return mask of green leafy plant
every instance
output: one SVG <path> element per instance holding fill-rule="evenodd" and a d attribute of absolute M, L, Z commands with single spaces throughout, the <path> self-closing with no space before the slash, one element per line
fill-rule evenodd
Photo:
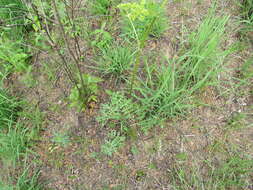
<path fill-rule="evenodd" d="M 128 47 L 120 46 L 112 46 L 112 47 L 107 49 L 103 51 L 103 55 L 101 60 L 100 60 L 98 64 L 99 64 L 100 68 L 105 75 L 109 75 L 109 74 L 117 77 L 118 78 L 123 78 L 124 72 L 125 72 L 130 69 L 130 67 L 133 61 L 134 54 Z"/>
<path fill-rule="evenodd" d="M 102 105 L 100 111 L 98 118 L 97 116 L 97 121 L 103 126 L 107 125 L 111 126 L 115 126 L 114 127 L 119 125 L 121 127 L 127 126 L 129 125 L 131 120 L 134 119 L 134 113 L 137 108 L 137 105 L 133 103 L 131 99 L 127 99 L 122 93 L 118 92 L 108 92 L 111 97 L 109 98 L 111 98 L 110 102 Z"/>
<path fill-rule="evenodd" d="M 115 131 L 111 131 L 108 135 L 108 140 L 106 140 L 105 144 L 102 145 L 101 148 L 102 153 L 106 155 L 111 156 L 113 155 L 113 153 L 117 152 L 118 149 L 124 145 L 125 137 L 120 135 L 120 134 Z"/>
<path fill-rule="evenodd" d="M 105 15 L 109 13 L 109 9 L 112 4 L 112 0 L 95 0 L 91 2 L 91 12 L 94 14 L 101 15 Z"/>
<path fill-rule="evenodd" d="M 140 0 L 139 2 L 123 3 L 118 6 L 123 12 L 122 31 L 123 35 L 135 39 L 137 35 L 141 41 L 142 36 L 145 35 L 147 28 L 149 28 L 150 27 L 148 36 L 149 35 L 156 37 L 160 37 L 165 31 L 168 27 L 168 20 L 166 15 L 166 11 L 165 7 L 166 1 L 162 1 L 162 3 L 157 2 L 152 0 Z M 152 27 L 149 26 L 152 24 Z"/>
<path fill-rule="evenodd" d="M 23 72 L 27 71 L 29 67 L 29 66 L 27 63 L 27 59 L 28 59 L 30 55 L 26 53 L 20 44 L 20 42 L 18 41 L 14 42 L 2 37 L 2 39 L 0 36 L 0 67 L 4 69 L 8 73 L 12 71 Z"/>
<path fill-rule="evenodd" d="M 96 29 L 95 31 L 91 33 L 91 36 L 94 36 L 95 38 L 91 43 L 91 45 L 100 49 L 101 50 L 103 50 L 109 48 L 111 44 L 113 39 L 110 33 L 105 30 L 106 23 L 104 22 L 101 27 L 100 29 Z"/>
<path fill-rule="evenodd" d="M 82 80 L 84 88 L 81 88 L 81 85 L 82 84 L 78 84 L 78 85 L 80 88 L 79 90 L 76 86 L 71 90 L 71 92 L 69 98 L 71 102 L 70 107 L 76 107 L 78 110 L 79 111 L 85 110 L 89 102 L 96 102 L 97 100 L 97 94 L 99 89 L 97 83 L 101 82 L 103 80 L 99 78 L 92 76 L 88 74 L 84 74 L 82 75 L 83 79 Z M 80 80 L 81 82 L 81 79 Z M 81 93 L 80 91 L 81 90 Z"/>
<path fill-rule="evenodd" d="M 28 11 L 26 5 L 22 0 L 10 0 L 12 1 L 6 0 L 0 0 L 0 19 L 2 23 L 0 28 L 0 32 L 3 31 L 8 37 L 8 38 L 16 40 L 23 36 L 23 34 L 25 30 L 25 26 L 27 23 L 26 17 L 28 13 Z"/>
<path fill-rule="evenodd" d="M 159 12 L 156 12 L 158 7 L 162 7 L 166 4 L 166 0 L 164 0 L 160 3 L 150 2 L 145 1 L 147 0 L 141 0 L 137 3 L 133 2 L 134 3 L 125 3 L 121 4 L 118 6 L 123 13 L 123 14 L 127 19 L 128 23 L 129 22 L 134 35 L 134 38 L 137 42 L 137 48 L 136 59 L 133 68 L 131 79 L 130 90 L 130 95 L 132 92 L 133 86 L 136 80 L 136 76 L 140 66 L 141 61 L 141 57 L 142 51 L 145 46 L 149 36 L 152 32 L 154 28 L 155 24 L 159 18 L 159 13 L 164 11 L 159 10 Z M 135 27 L 135 22 L 141 22 L 137 24 Z"/>

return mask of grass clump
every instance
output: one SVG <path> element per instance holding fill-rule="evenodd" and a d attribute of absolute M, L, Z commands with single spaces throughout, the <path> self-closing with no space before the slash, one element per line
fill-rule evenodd
<path fill-rule="evenodd" d="M 246 28 L 251 31 L 253 30 L 253 28 L 252 30 L 253 22 L 253 2 L 250 0 L 243 0 L 243 2 L 241 4 L 242 14 L 244 21 L 248 27 Z"/>
<path fill-rule="evenodd" d="M 0 129 L 4 128 L 9 126 L 10 122 L 12 124 L 17 119 L 18 111 L 20 106 L 20 102 L 15 98 L 9 95 L 8 94 L 6 91 L 0 88 Z"/>
<path fill-rule="evenodd" d="M 99 65 L 101 70 L 104 75 L 111 75 L 116 77 L 117 78 L 123 78 L 124 73 L 129 70 L 133 60 L 134 54 L 128 47 L 118 46 L 114 47 L 112 47 L 105 50 L 104 49 L 102 59 L 99 63 Z"/>
<path fill-rule="evenodd" d="M 250 179 L 251 171 L 253 168 L 253 160 L 246 158 L 242 158 L 236 155 L 233 155 L 218 164 L 218 165 L 212 162 L 207 160 L 202 163 L 202 169 L 205 168 L 204 174 L 200 167 L 196 165 L 192 165 L 191 167 L 184 165 L 186 164 L 181 164 L 177 163 L 169 172 L 171 183 L 175 190 L 180 190 L 191 189 L 198 190 L 202 189 L 209 190 L 217 190 L 236 189 L 241 190 L 246 189 L 250 187 Z"/>
<path fill-rule="evenodd" d="M 0 189 L 7 190 L 43 190 L 43 183 L 42 185 L 39 181 L 40 172 L 35 172 L 32 174 L 28 174 L 30 173 L 29 171 L 30 167 L 29 166 L 26 168 L 24 168 L 24 170 L 17 179 L 14 179 L 14 177 L 11 177 L 10 181 L 16 181 L 16 183 L 14 184 L 11 183 L 7 184 L 3 182 L 1 182 L 1 177 L 0 180 Z"/>
<path fill-rule="evenodd" d="M 228 16 L 220 17 L 214 16 L 215 11 L 212 9 L 208 15 L 200 25 L 197 31 L 192 33 L 189 37 L 188 47 L 178 59 L 166 60 L 168 64 L 162 63 L 160 68 L 154 68 L 146 61 L 146 77 L 144 81 L 140 80 L 141 85 L 134 88 L 138 95 L 134 95 L 136 99 L 140 102 L 142 108 L 140 112 L 141 117 L 144 122 L 152 126 L 152 122 L 158 121 L 178 115 L 181 115 L 194 105 L 193 101 L 190 99 L 202 88 L 209 85 L 215 85 L 218 80 L 218 74 L 221 72 L 224 58 L 232 51 L 231 49 L 225 50 L 221 50 L 220 45 L 225 36 L 224 34 L 225 30 L 225 26 L 229 18 Z"/>
<path fill-rule="evenodd" d="M 3 130 L 0 131 L 0 157 L 1 161 L 8 165 L 11 164 L 15 164 L 20 158 L 25 156 L 27 149 L 28 137 L 27 139 L 28 132 L 29 131 L 23 127 L 21 123 L 17 123 L 15 127 L 11 125 L 9 127 L 7 131 Z"/>
<path fill-rule="evenodd" d="M 37 180 L 38 175 L 29 176 L 31 172 L 28 172 L 28 167 L 26 167 L 26 162 L 23 160 L 27 160 L 31 151 L 31 146 L 37 138 L 40 127 L 42 121 L 40 113 L 35 110 L 31 111 L 31 107 L 27 106 L 22 102 L 13 97 L 9 96 L 6 90 L 0 89 L 0 162 L 1 168 L 0 172 L 1 176 L 0 181 L 0 188 L 4 189 L 33 190 L 41 190 L 40 185 L 38 185 Z M 24 167 L 20 172 L 20 166 Z M 18 176 L 17 178 L 13 176 Z"/>

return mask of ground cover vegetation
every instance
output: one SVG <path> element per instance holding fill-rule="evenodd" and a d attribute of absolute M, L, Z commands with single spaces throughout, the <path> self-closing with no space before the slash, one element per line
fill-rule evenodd
<path fill-rule="evenodd" d="M 0 0 L 0 189 L 16 190 L 97 189 L 147 189 L 204 190 L 251 189 L 253 182 L 253 146 L 252 142 L 253 104 L 253 4 L 251 0 L 216 1 L 212 2 L 201 0 L 195 2 L 184 0 L 140 0 L 126 1 L 122 0 L 64 1 L 54 0 L 50 1 Z"/>

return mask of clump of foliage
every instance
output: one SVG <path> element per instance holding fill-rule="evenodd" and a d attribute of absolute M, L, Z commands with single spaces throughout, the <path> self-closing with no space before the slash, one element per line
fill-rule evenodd
<path fill-rule="evenodd" d="M 91 2 L 91 12 L 94 14 L 101 15 L 105 15 L 109 13 L 109 9 L 112 4 L 112 1 L 110 0 L 95 0 Z"/>
<path fill-rule="evenodd" d="M 168 27 L 168 21 L 167 17 L 165 13 L 166 12 L 165 7 L 166 1 L 162 1 L 161 3 L 151 0 L 140 0 L 139 2 L 123 3 L 118 6 L 123 12 L 122 29 L 122 31 L 123 35 L 131 38 L 136 39 L 136 35 L 140 40 L 144 34 L 148 29 L 149 31 L 149 35 L 156 37 L 160 37 Z"/>
<path fill-rule="evenodd" d="M 7 92 L 0 87 L 0 129 L 9 125 L 9 123 L 13 123 L 17 118 L 18 112 L 20 106 L 20 102 L 15 98 L 9 95 L 8 94 Z"/>
<path fill-rule="evenodd" d="M 9 96 L 5 90 L 0 89 L 0 160 L 4 174 L 3 176 L 0 170 L 0 188 L 7 189 L 24 189 L 39 190 L 43 187 L 37 182 L 38 176 L 37 172 L 33 177 L 28 174 L 28 168 L 25 162 L 24 164 L 22 160 L 26 160 L 28 156 L 28 152 L 31 152 L 30 148 L 34 141 L 37 137 L 41 124 L 43 120 L 41 117 L 41 112 L 34 110 L 27 103 L 28 107 L 22 102 L 13 97 Z M 24 170 L 19 171 L 21 165 L 24 166 Z M 12 174 L 15 169 L 16 171 L 17 177 Z M 29 174 L 31 173 L 29 170 Z"/>
<path fill-rule="evenodd" d="M 120 135 L 117 131 L 114 130 L 112 131 L 108 134 L 108 140 L 106 140 L 105 145 L 104 143 L 101 147 L 101 152 L 106 155 L 111 156 L 113 155 L 113 153 L 117 152 L 118 149 L 124 145 L 125 137 Z"/>
<path fill-rule="evenodd" d="M 91 45 L 97 48 L 102 51 L 107 49 L 111 46 L 113 39 L 113 38 L 110 33 L 105 30 L 106 25 L 105 21 L 101 26 L 101 28 L 100 29 L 96 29 L 95 31 L 91 33 L 91 37 L 94 37 L 94 40 L 92 40 Z"/>
<path fill-rule="evenodd" d="M 97 117 L 97 121 L 103 126 L 108 125 L 112 127 L 118 126 L 118 123 L 120 127 L 127 125 L 131 122 L 130 121 L 134 119 L 134 113 L 137 108 L 137 105 L 133 103 L 131 99 L 129 99 L 119 92 L 108 92 L 111 97 L 110 102 L 102 105 L 101 107 L 99 116 Z"/>
<path fill-rule="evenodd" d="M 202 167 L 205 167 L 205 173 L 202 173 L 198 165 L 194 165 L 190 167 L 188 165 L 176 163 L 173 167 L 169 173 L 170 178 L 172 186 L 177 190 L 192 189 L 213 189 L 220 190 L 231 189 L 235 188 L 239 190 L 247 189 L 250 185 L 250 181 L 251 171 L 253 168 L 253 160 L 248 158 L 242 158 L 237 155 L 232 155 L 224 161 L 222 161 L 217 165 L 211 161 L 207 160 L 203 163 Z M 189 172 L 192 175 L 188 175 Z"/>
<path fill-rule="evenodd" d="M 163 63 L 161 67 L 155 68 L 146 62 L 146 79 L 141 81 L 141 86 L 133 88 L 138 91 L 137 95 L 133 95 L 141 104 L 142 111 L 140 111 L 140 115 L 145 124 L 144 130 L 155 124 L 155 121 L 160 121 L 164 118 L 169 118 L 176 115 L 181 115 L 194 105 L 191 98 L 194 94 L 202 88 L 208 85 L 214 85 L 217 80 L 218 74 L 221 70 L 224 58 L 231 52 L 231 49 L 225 50 L 220 50 L 220 43 L 224 37 L 225 27 L 229 17 L 215 17 L 213 9 L 209 14 L 203 21 L 196 32 L 194 32 L 190 35 L 189 40 L 188 48 L 181 57 L 171 60 L 167 60 L 167 64 Z"/>
<path fill-rule="evenodd" d="M 112 47 L 107 49 L 103 51 L 102 59 L 99 61 L 99 65 L 101 70 L 103 74 L 108 75 L 112 75 L 117 77 L 118 78 L 123 78 L 124 73 L 128 70 L 129 70 L 132 63 L 134 54 L 131 50 L 130 48 L 122 46 L 112 46 Z"/>
<path fill-rule="evenodd" d="M 0 31 L 4 31 L 8 38 L 16 40 L 17 39 L 23 36 L 24 31 L 25 33 L 26 18 L 28 11 L 26 6 L 22 0 L 0 0 L 0 16 L 1 26 Z"/>
<path fill-rule="evenodd" d="M 101 82 L 102 81 L 100 78 L 92 76 L 88 74 L 83 74 L 79 84 L 78 85 L 77 83 L 78 87 L 76 86 L 72 89 L 69 98 L 71 102 L 70 106 L 73 107 L 75 107 L 79 110 L 77 111 L 81 111 L 85 110 L 89 102 L 96 102 L 97 100 L 97 94 L 99 89 L 97 83 Z M 80 88 L 83 87 L 85 88 Z"/>
<path fill-rule="evenodd" d="M 5 0 L 1 0 L 0 3 L 0 66 L 1 70 L 0 73 L 0 77 L 3 78 L 11 72 L 14 71 L 23 72 L 29 70 L 29 66 L 27 64 L 27 60 L 29 57 L 28 48 L 23 45 L 28 26 L 30 22 L 27 18 L 28 10 L 25 3 L 21 0 L 15 0 L 11 1 Z"/>

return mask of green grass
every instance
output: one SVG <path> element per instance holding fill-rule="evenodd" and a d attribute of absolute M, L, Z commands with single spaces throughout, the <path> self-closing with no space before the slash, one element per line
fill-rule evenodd
<path fill-rule="evenodd" d="M 250 182 L 253 166 L 253 160 L 249 158 L 242 158 L 236 155 L 234 155 L 229 157 L 225 160 L 218 163 L 213 162 L 208 160 L 204 161 L 200 164 L 192 164 L 192 166 L 187 165 L 183 163 L 177 163 L 171 167 L 172 168 L 168 171 L 168 175 L 173 188 L 173 189 L 178 190 L 222 190 L 233 189 L 242 190 L 250 188 L 251 182 Z"/>
<path fill-rule="evenodd" d="M 115 78 L 119 78 L 123 79 L 124 78 L 124 74 L 129 70 L 134 58 L 134 54 L 132 50 L 129 48 L 125 46 L 113 46 L 103 51 L 102 59 L 100 60 L 98 64 L 100 69 L 104 75 L 111 75 L 117 77 Z"/>
<path fill-rule="evenodd" d="M 225 34 L 226 24 L 229 20 L 229 16 L 215 16 L 215 9 L 213 6 L 196 31 L 192 32 L 185 47 L 181 52 L 183 52 L 179 58 L 170 60 L 166 58 L 161 62 L 160 66 L 153 64 L 151 58 L 147 57 L 143 59 L 144 65 L 141 76 L 138 81 L 138 85 L 134 85 L 134 92 L 132 96 L 135 101 L 138 108 L 133 113 L 130 99 L 124 99 L 122 95 L 117 94 L 112 94 L 111 103 L 102 106 L 99 119 L 103 124 L 106 121 L 120 121 L 121 125 L 126 120 L 133 119 L 146 131 L 151 127 L 155 125 L 161 124 L 162 121 L 177 116 L 181 116 L 188 112 L 190 108 L 194 107 L 194 95 L 198 93 L 202 89 L 207 86 L 214 86 L 218 85 L 218 76 L 224 67 L 224 58 L 235 50 L 229 47 L 223 51 L 220 45 L 226 37 Z"/>
<path fill-rule="evenodd" d="M 19 110 L 20 102 L 15 98 L 9 95 L 8 94 L 7 92 L 0 87 L 0 129 L 7 127 L 14 122 L 17 118 L 17 111 Z"/>
<path fill-rule="evenodd" d="M 23 102 L 17 100 L 17 98 L 11 97 L 6 91 L 1 89 L 0 92 L 0 159 L 1 171 L 0 173 L 2 176 L 4 171 L 4 176 L 0 178 L 0 188 L 5 189 L 16 190 L 36 190 L 43 189 L 37 184 L 37 180 L 38 174 L 30 177 L 30 172 L 27 167 L 25 167 L 26 164 L 24 160 L 28 159 L 31 152 L 31 147 L 34 143 L 34 140 L 38 137 L 38 133 L 40 129 L 41 121 L 42 123 L 41 115 L 38 111 L 33 109 L 29 106 L 25 106 Z M 18 175 L 17 179 L 14 178 L 13 171 Z M 22 166 L 24 170 L 17 169 Z M 30 105 L 27 102 L 26 105 Z M 20 176 L 18 174 L 21 172 Z"/>
<path fill-rule="evenodd" d="M 28 70 L 27 60 L 29 56 L 28 48 L 24 46 L 24 39 L 26 35 L 27 31 L 27 26 L 29 22 L 26 18 L 28 11 L 26 6 L 22 0 L 11 0 L 13 1 L 5 0 L 0 0 L 0 22 L 1 20 L 0 30 L 0 79 L 3 80 L 5 79 L 7 75 L 14 71 L 21 72 Z"/>
<path fill-rule="evenodd" d="M 0 158 L 2 162 L 8 165 L 11 164 L 11 165 L 16 163 L 19 159 L 24 157 L 27 151 L 27 146 L 28 140 L 27 135 L 27 129 L 23 128 L 25 127 L 18 123 L 14 126 L 10 125 L 7 131 L 3 130 L 0 131 Z"/>
<path fill-rule="evenodd" d="M 40 173 L 38 172 L 36 172 L 32 174 L 30 174 L 30 168 L 29 166 L 24 168 L 23 173 L 21 173 L 19 177 L 16 179 L 13 177 L 10 178 L 10 181 L 16 181 L 16 183 L 14 184 L 10 184 L 12 183 L 7 184 L 3 182 L 1 182 L 1 177 L 0 180 L 0 189 L 7 190 L 43 190 L 43 184 L 40 183 L 39 180 Z"/>
<path fill-rule="evenodd" d="M 102 15 L 107 15 L 109 13 L 109 9 L 112 3 L 112 1 L 110 0 L 94 0 L 91 4 L 91 11 L 93 14 Z"/>
<path fill-rule="evenodd" d="M 23 36 L 23 34 L 25 30 L 25 19 L 27 12 L 27 8 L 25 4 L 24 4 L 22 0 L 0 0 L 0 20 L 3 21 L 3 25 L 1 26 L 0 31 L 4 31 L 10 39 L 12 39 L 16 40 Z"/>
<path fill-rule="evenodd" d="M 204 87 L 211 85 L 213 86 L 218 84 L 218 74 L 222 71 L 224 58 L 233 51 L 232 49 L 222 50 L 220 46 L 223 39 L 225 39 L 225 27 L 229 17 L 226 16 L 222 17 L 216 17 L 214 9 L 213 7 L 198 28 L 196 32 L 192 32 L 187 45 L 188 47 L 178 59 L 168 60 L 164 63 L 162 62 L 160 67 L 154 66 L 146 61 L 146 77 L 139 80 L 141 84 L 134 89 L 139 93 L 133 96 L 137 99 L 141 106 L 139 113 L 140 117 L 144 122 L 144 126 L 147 124 L 153 126 L 152 122 L 156 125 L 155 121 L 159 121 L 186 113 L 188 109 L 194 106 L 194 103 L 191 98 L 200 90 Z"/>

